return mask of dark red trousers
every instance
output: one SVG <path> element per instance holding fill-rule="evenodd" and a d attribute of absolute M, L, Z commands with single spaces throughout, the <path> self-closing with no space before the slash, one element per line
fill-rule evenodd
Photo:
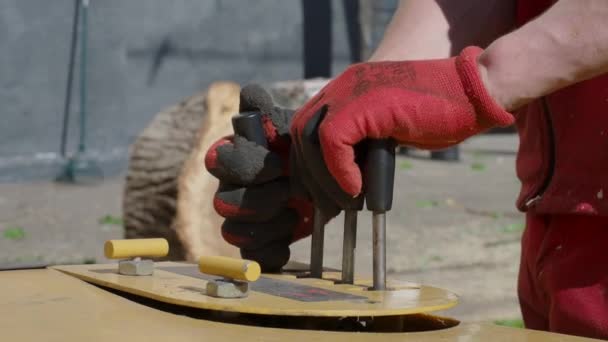
<path fill-rule="evenodd" d="M 518 287 L 519 298 L 524 321 L 527 328 L 595 338 L 608 339 L 608 218 L 593 216 L 565 215 L 543 215 L 527 214 L 527 226 L 522 239 L 522 251 Z"/>

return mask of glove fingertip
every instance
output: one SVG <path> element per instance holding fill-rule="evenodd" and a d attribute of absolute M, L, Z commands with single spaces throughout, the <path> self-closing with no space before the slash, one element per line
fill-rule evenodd
<path fill-rule="evenodd" d="M 343 191 L 354 198 L 358 196 L 361 192 L 362 186 L 362 177 L 360 169 L 355 160 L 354 143 L 353 145 L 341 141 L 340 137 L 335 135 L 332 130 L 323 128 L 319 131 L 319 136 L 321 143 L 321 149 L 329 172 Z"/>
<path fill-rule="evenodd" d="M 220 139 L 210 146 L 205 155 L 204 161 L 206 170 L 211 171 L 218 168 L 218 148 L 227 144 L 232 144 L 233 140 L 233 136 L 227 136 L 229 137 L 224 137 Z"/>
<path fill-rule="evenodd" d="M 213 205 L 216 212 L 221 216 L 225 218 L 231 218 L 252 215 L 256 213 L 252 210 L 233 205 L 224 201 L 216 194 L 213 200 Z"/>
<path fill-rule="evenodd" d="M 343 191 L 354 198 L 360 194 L 362 189 L 362 177 L 360 169 L 358 165 L 352 161 L 347 161 L 343 159 L 341 161 L 335 160 L 328 161 L 327 166 L 329 171 Z"/>
<path fill-rule="evenodd" d="M 223 239 L 228 243 L 238 248 L 245 248 L 249 245 L 251 244 L 251 240 L 247 237 L 245 236 L 232 234 L 225 229 L 222 228 L 221 233 Z"/>
<path fill-rule="evenodd" d="M 345 192 L 355 198 L 361 193 L 362 185 L 362 180 L 361 174 L 359 168 L 355 165 L 352 169 L 351 173 L 347 174 L 343 179 L 337 179 L 338 183 L 343 189 Z"/>
<path fill-rule="evenodd" d="M 273 107 L 273 101 L 271 96 L 263 87 L 258 84 L 249 84 L 242 88 L 240 95 L 240 112 L 251 111 L 260 111 L 263 113 L 268 113 Z"/>

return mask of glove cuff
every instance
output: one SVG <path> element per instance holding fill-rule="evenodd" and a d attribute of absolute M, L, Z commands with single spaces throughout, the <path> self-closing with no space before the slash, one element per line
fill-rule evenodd
<path fill-rule="evenodd" d="M 469 46 L 463 50 L 456 60 L 456 67 L 461 79 L 465 93 L 475 108 L 478 115 L 478 119 L 481 126 L 485 129 L 496 127 L 506 127 L 512 125 L 515 120 L 514 116 L 499 105 L 489 93 L 482 82 L 477 63 L 478 58 L 484 50 L 476 46 Z"/>

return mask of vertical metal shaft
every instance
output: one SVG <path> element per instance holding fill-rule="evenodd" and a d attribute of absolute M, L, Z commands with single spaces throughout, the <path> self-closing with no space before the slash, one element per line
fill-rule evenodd
<path fill-rule="evenodd" d="M 311 262 L 310 260 L 311 277 L 318 278 L 322 278 L 323 266 L 324 238 L 324 227 L 322 215 L 320 210 L 315 206 L 313 221 L 313 228 L 311 240 Z"/>
<path fill-rule="evenodd" d="M 74 0 L 74 10 L 72 26 L 70 49 L 70 53 L 69 57 L 66 90 L 64 105 L 63 118 L 60 150 L 62 158 L 67 158 L 67 144 L 71 103 L 73 78 L 74 78 L 74 66 L 77 53 L 77 49 L 78 29 L 80 21 L 80 0 Z"/>
<path fill-rule="evenodd" d="M 343 245 L 342 268 L 342 282 L 348 284 L 353 284 L 354 282 L 355 254 L 357 229 L 357 210 L 345 210 L 344 228 Z"/>
<path fill-rule="evenodd" d="M 79 154 L 85 152 L 86 146 L 87 112 L 87 65 L 88 59 L 87 55 L 88 49 L 87 45 L 88 39 L 88 16 L 89 0 L 82 0 L 81 46 L 80 67 L 80 126 L 78 150 Z"/>
<path fill-rule="evenodd" d="M 385 212 L 373 212 L 372 224 L 373 234 L 373 290 L 386 290 L 386 240 Z"/>

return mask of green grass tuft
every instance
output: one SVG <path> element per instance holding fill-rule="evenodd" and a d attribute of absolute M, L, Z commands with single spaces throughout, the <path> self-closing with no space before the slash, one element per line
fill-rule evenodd
<path fill-rule="evenodd" d="M 501 231 L 505 233 L 511 233 L 520 232 L 524 230 L 525 228 L 525 224 L 520 222 L 521 223 L 514 223 L 506 225 L 501 228 Z"/>
<path fill-rule="evenodd" d="M 493 212 L 489 214 L 491 215 L 490 216 L 494 219 L 498 219 L 502 218 L 503 215 L 501 213 L 497 212 Z"/>
<path fill-rule="evenodd" d="M 110 215 L 105 215 L 98 220 L 99 224 L 106 225 L 117 225 L 122 226 L 123 224 L 123 219 L 119 217 L 117 217 Z"/>
<path fill-rule="evenodd" d="M 404 160 L 399 164 L 399 168 L 404 170 L 408 170 L 413 168 L 413 164 L 409 161 L 408 160 Z"/>
<path fill-rule="evenodd" d="M 439 205 L 438 201 L 432 200 L 419 200 L 417 201 L 416 202 L 416 206 L 419 208 L 430 208 L 435 207 Z"/>
<path fill-rule="evenodd" d="M 473 162 L 471 165 L 471 169 L 475 171 L 481 171 L 485 170 L 486 166 L 484 163 L 478 162 Z"/>
<path fill-rule="evenodd" d="M 14 240 L 21 240 L 25 238 L 25 232 L 23 228 L 18 226 L 14 226 L 16 227 L 10 227 L 4 230 L 3 232 L 3 236 L 5 239 Z"/>
<path fill-rule="evenodd" d="M 494 321 L 494 324 L 502 326 L 504 326 L 516 328 L 524 328 L 524 324 L 522 319 L 508 319 L 504 320 L 500 320 Z"/>

